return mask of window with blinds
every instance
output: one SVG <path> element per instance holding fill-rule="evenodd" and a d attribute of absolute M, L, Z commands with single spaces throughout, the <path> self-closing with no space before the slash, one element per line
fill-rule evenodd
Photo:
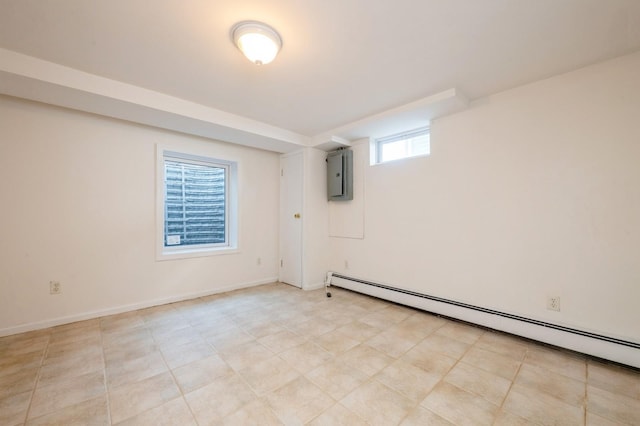
<path fill-rule="evenodd" d="M 430 155 L 430 133 L 428 127 L 417 129 L 392 135 L 382 138 L 376 139 L 375 148 L 376 146 L 376 163 L 380 163 L 410 157 L 426 155 Z"/>
<path fill-rule="evenodd" d="M 164 162 L 164 244 L 164 248 L 195 247 L 211 247 L 228 245 L 228 210 L 229 166 L 225 164 L 218 164 L 205 161 L 174 157 L 164 155 Z"/>

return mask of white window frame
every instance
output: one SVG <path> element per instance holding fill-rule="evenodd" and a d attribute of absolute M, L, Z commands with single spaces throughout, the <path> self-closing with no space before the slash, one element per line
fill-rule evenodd
<path fill-rule="evenodd" d="M 373 139 L 372 144 L 371 151 L 373 155 L 371 157 L 371 164 L 382 164 L 395 161 L 403 160 L 409 158 L 425 157 L 430 155 L 430 145 L 429 148 L 429 152 L 424 154 L 407 155 L 399 158 L 383 161 L 382 158 L 382 149 L 384 145 L 406 140 L 425 135 L 429 135 L 429 146 L 430 144 L 430 127 L 427 126 L 394 134 L 376 139 Z"/>
<path fill-rule="evenodd" d="M 237 162 L 233 161 L 215 158 L 191 152 L 178 151 L 158 145 L 156 163 L 156 260 L 168 260 L 236 253 L 238 252 L 238 225 L 237 194 L 238 186 L 237 181 L 238 171 Z M 226 169 L 225 190 L 225 243 L 202 244 L 186 246 L 165 246 L 165 163 L 166 159 L 192 164 L 222 168 Z"/>

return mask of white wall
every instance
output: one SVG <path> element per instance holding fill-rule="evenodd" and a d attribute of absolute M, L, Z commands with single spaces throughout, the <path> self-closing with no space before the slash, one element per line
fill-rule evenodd
<path fill-rule="evenodd" d="M 640 52 L 501 93 L 475 103 L 469 110 L 432 122 L 432 156 L 364 167 L 365 186 L 364 239 L 331 238 L 330 269 L 348 275 L 468 303 L 640 342 L 640 120 Z M 547 296 L 561 296 L 561 313 L 546 310 Z M 356 155 L 369 155 L 356 150 Z"/>
<path fill-rule="evenodd" d="M 0 99 L 0 335 L 115 311 L 248 285 L 273 281 L 277 278 L 278 240 L 279 159 L 277 154 L 198 138 L 6 97 Z M 194 150 L 213 157 L 239 161 L 239 253 L 179 260 L 155 261 L 155 147 L 157 143 L 177 149 Z M 63 294 L 54 296 L 49 295 L 49 280 L 62 282 Z"/>
<path fill-rule="evenodd" d="M 329 251 L 328 208 L 326 186 L 326 152 L 313 148 L 304 148 L 304 197 L 303 240 L 303 289 L 315 289 L 323 286 L 328 267 Z"/>

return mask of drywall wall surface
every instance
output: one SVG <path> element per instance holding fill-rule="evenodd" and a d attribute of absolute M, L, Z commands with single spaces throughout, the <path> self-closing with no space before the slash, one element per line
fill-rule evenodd
<path fill-rule="evenodd" d="M 340 273 L 492 309 L 640 342 L 640 154 L 640 52 L 513 89 L 476 102 L 467 110 L 432 122 L 431 156 L 368 166 L 365 173 L 365 239 L 331 238 L 330 269 Z M 547 310 L 546 301 L 549 296 L 561 297 L 561 312 Z"/>
<path fill-rule="evenodd" d="M 119 310 L 271 281 L 278 275 L 278 209 L 279 171 L 278 154 L 194 137 L 7 97 L 0 97 L 0 286 L 0 332 L 7 333 Z M 238 162 L 239 252 L 234 254 L 161 261 L 156 261 L 155 192 L 156 145 Z M 49 283 L 52 279 L 62 284 L 62 295 L 49 295 Z"/>
<path fill-rule="evenodd" d="M 326 152 L 313 148 L 305 148 L 304 153 L 304 215 L 303 222 L 304 226 L 303 233 L 303 288 L 309 290 L 323 286 L 328 266 L 329 251 L 328 222 L 328 208 L 326 186 Z"/>

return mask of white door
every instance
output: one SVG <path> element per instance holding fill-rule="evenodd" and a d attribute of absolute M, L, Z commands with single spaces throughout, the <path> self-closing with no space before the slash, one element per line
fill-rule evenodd
<path fill-rule="evenodd" d="M 300 153 L 281 156 L 280 201 L 280 268 L 279 281 L 302 288 L 302 222 L 303 190 L 303 155 L 301 151 Z"/>

